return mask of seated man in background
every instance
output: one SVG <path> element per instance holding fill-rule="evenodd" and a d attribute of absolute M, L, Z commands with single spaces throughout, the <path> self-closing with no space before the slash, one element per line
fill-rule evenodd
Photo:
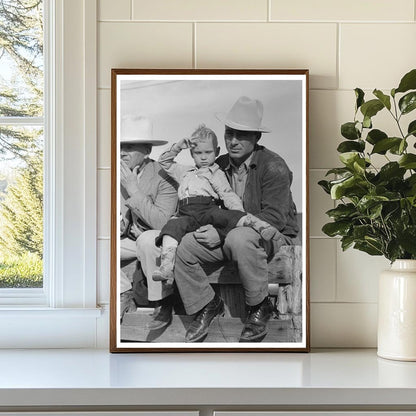
<path fill-rule="evenodd" d="M 156 329 L 168 319 L 170 319 L 172 312 L 172 288 L 162 286 L 161 282 L 152 281 L 152 273 L 156 268 L 156 258 L 142 260 L 145 255 L 136 245 L 136 240 L 144 231 L 154 229 L 161 229 L 176 210 L 177 200 L 177 190 L 174 183 L 156 161 L 149 158 L 153 146 L 166 145 L 166 140 L 153 139 L 151 121 L 145 117 L 135 116 L 124 116 L 121 121 L 120 146 L 120 185 L 121 190 L 120 203 L 121 210 L 120 217 L 120 230 L 121 234 L 120 249 L 120 260 L 137 259 L 141 262 L 142 270 L 147 280 L 148 292 L 148 300 L 158 302 L 148 329 Z M 132 277 L 128 277 L 124 272 L 120 270 L 120 313 L 122 318 L 125 312 L 135 306 L 133 298 Z"/>

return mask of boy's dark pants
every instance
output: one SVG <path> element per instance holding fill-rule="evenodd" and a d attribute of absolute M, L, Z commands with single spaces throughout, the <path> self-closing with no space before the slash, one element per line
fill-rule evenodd
<path fill-rule="evenodd" d="M 156 245 L 161 246 L 163 235 L 168 235 L 174 238 L 179 243 L 186 234 L 194 231 L 203 225 L 212 224 L 217 230 L 222 240 L 223 240 L 230 230 L 236 227 L 238 221 L 247 214 L 241 211 L 221 209 L 213 199 L 209 197 L 192 197 L 179 201 L 179 206 L 178 217 L 170 219 L 162 229 L 160 234 L 156 239 Z"/>

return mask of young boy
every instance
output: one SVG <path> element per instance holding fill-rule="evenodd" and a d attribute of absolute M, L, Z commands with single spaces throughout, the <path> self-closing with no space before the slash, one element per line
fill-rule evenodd
<path fill-rule="evenodd" d="M 177 216 L 170 219 L 162 229 L 156 240 L 156 246 L 162 246 L 160 267 L 153 274 L 153 280 L 172 284 L 174 276 L 173 272 L 176 250 L 179 243 L 185 234 L 196 230 L 203 225 L 212 224 L 217 230 L 221 239 L 224 240 L 228 232 L 235 227 L 251 227 L 260 234 L 263 239 L 267 241 L 272 239 L 277 232 L 276 228 L 254 216 L 245 212 L 241 200 L 232 190 L 224 173 L 214 161 L 219 153 L 218 141 L 215 133 L 204 125 L 200 125 L 189 139 L 183 139 L 173 145 L 171 149 L 161 155 L 158 162 L 167 173 L 179 183 L 178 193 L 179 201 L 179 210 Z M 185 166 L 177 164 L 174 159 L 182 150 L 190 147 L 191 154 L 196 166 Z M 227 209 L 219 208 L 222 203 Z"/>

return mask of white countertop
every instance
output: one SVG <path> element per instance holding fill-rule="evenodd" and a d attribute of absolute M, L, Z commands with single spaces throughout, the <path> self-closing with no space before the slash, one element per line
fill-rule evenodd
<path fill-rule="evenodd" d="M 242 353 L 207 354 L 199 353 L 149 353 L 111 354 L 104 350 L 81 350 L 0 350 L 0 407 L 33 406 L 88 406 L 92 405 L 113 406 L 122 404 L 126 406 L 181 405 L 255 405 L 296 406 L 317 404 L 322 405 L 407 405 L 416 406 L 416 363 L 397 362 L 378 358 L 375 350 L 315 350 L 310 353 Z"/>

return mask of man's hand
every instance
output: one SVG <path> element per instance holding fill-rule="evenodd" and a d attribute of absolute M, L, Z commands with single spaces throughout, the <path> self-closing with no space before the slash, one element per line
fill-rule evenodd
<path fill-rule="evenodd" d="M 127 218 L 125 218 L 120 212 L 120 236 L 122 236 L 124 235 L 126 231 L 128 226 L 128 222 Z"/>
<path fill-rule="evenodd" d="M 221 240 L 217 231 L 211 224 L 210 224 L 199 227 L 193 234 L 195 238 L 199 243 L 208 248 L 215 248 L 221 244 Z"/>
<path fill-rule="evenodd" d="M 121 159 L 120 166 L 120 179 L 121 185 L 127 192 L 129 196 L 129 197 L 136 193 L 139 189 L 137 178 L 137 175 L 131 171 L 126 163 L 122 160 Z"/>

